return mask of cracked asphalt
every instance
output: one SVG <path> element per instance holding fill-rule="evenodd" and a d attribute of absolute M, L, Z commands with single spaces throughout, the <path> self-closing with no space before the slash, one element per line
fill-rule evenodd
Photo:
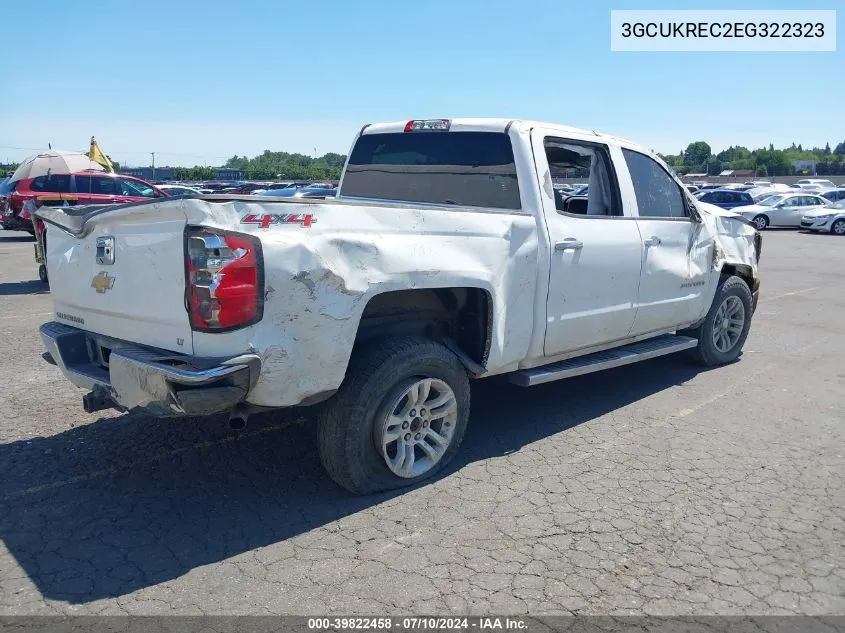
<path fill-rule="evenodd" d="M 706 372 L 676 356 L 525 390 L 495 381 L 474 384 L 471 426 L 455 463 L 439 481 L 412 490 L 355 499 L 334 485 L 319 467 L 313 428 L 299 411 L 254 418 L 239 438 L 221 420 L 161 421 L 137 415 L 84 414 L 80 392 L 42 361 L 37 326 L 51 316 L 50 296 L 38 281 L 30 241 L 22 234 L 0 234 L 0 615 L 37 614 L 568 614 L 845 614 L 845 294 L 845 239 L 772 230 L 764 234 L 762 298 L 741 361 Z"/>

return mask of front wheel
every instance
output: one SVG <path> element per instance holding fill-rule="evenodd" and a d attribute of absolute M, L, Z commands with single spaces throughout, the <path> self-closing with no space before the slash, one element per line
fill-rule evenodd
<path fill-rule="evenodd" d="M 832 224 L 831 229 L 831 233 L 838 235 L 845 235 L 845 219 L 838 219 Z"/>
<path fill-rule="evenodd" d="M 741 351 L 750 329 L 753 302 L 751 291 L 744 280 L 736 276 L 725 277 L 721 279 L 711 307 L 703 323 L 688 333 L 698 338 L 698 346 L 691 350 L 694 359 L 705 366 L 713 366 L 727 364 L 737 359 Z"/>
<path fill-rule="evenodd" d="M 769 225 L 769 220 L 767 216 L 763 215 L 759 215 L 754 217 L 752 221 L 753 224 L 757 230 L 762 230 L 766 229 Z"/>
<path fill-rule="evenodd" d="M 446 466 L 457 451 L 465 431 L 469 415 L 470 391 L 467 373 L 456 356 L 442 345 L 427 339 L 411 337 L 383 339 L 355 352 L 347 370 L 346 378 L 335 396 L 321 408 L 319 418 L 319 451 L 323 465 L 332 479 L 341 486 L 356 494 L 364 494 L 412 485 L 432 477 Z"/>

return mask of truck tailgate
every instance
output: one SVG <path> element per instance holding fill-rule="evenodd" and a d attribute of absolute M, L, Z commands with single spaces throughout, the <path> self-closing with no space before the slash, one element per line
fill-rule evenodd
<path fill-rule="evenodd" d="M 56 226 L 49 226 L 46 247 L 51 292 L 57 321 L 110 337 L 182 353 L 193 353 L 192 331 L 185 305 L 185 265 L 184 246 L 185 212 L 176 204 L 141 204 L 122 207 L 86 218 L 84 234 L 72 235 Z"/>

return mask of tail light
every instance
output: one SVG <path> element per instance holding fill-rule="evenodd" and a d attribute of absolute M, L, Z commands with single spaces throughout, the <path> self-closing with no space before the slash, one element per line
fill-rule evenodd
<path fill-rule="evenodd" d="M 244 327 L 258 322 L 263 316 L 263 277 L 261 244 L 257 237 L 212 229 L 189 227 L 186 234 L 186 275 L 187 289 L 186 306 L 189 313 L 192 329 L 199 331 L 220 332 Z"/>

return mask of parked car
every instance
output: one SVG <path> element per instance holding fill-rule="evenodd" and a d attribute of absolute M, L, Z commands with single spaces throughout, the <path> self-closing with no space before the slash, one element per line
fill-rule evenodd
<path fill-rule="evenodd" d="M 254 191 L 260 189 L 265 189 L 266 185 L 259 183 L 241 183 L 236 186 L 220 190 L 220 193 L 233 194 L 250 194 Z"/>
<path fill-rule="evenodd" d="M 87 411 L 143 409 L 159 417 L 228 412 L 232 428 L 243 429 L 252 410 L 318 404 L 318 453 L 332 479 L 355 494 L 413 485 L 437 474 L 457 452 L 468 424 L 471 379 L 502 374 L 525 387 L 686 350 L 707 367 L 736 361 L 749 332 L 759 290 L 760 234 L 719 207 L 695 202 L 665 164 L 640 146 L 611 136 L 549 124 L 505 119 L 434 120 L 365 125 L 351 148 L 337 200 L 273 200 L 262 196 L 250 204 L 190 199 L 124 207 L 118 223 L 109 211 L 73 218 L 59 209 L 39 210 L 37 217 L 64 230 L 51 231 L 46 251 L 50 270 L 54 320 L 41 326 L 46 355 L 73 383 L 88 390 L 82 401 Z M 589 196 L 570 198 L 559 207 L 542 174 L 576 168 L 592 170 Z"/>
<path fill-rule="evenodd" d="M 778 194 L 768 197 L 756 204 L 733 209 L 752 223 L 759 231 L 771 227 L 796 227 L 800 226 L 803 216 L 809 212 L 828 206 L 830 201 L 820 196 L 815 195 L 796 193 L 798 194 Z"/>
<path fill-rule="evenodd" d="M 833 182 L 827 179 L 811 178 L 809 179 L 804 179 L 798 180 L 795 184 L 800 186 L 803 188 L 810 185 L 816 185 L 822 188 L 835 188 L 836 186 Z"/>
<path fill-rule="evenodd" d="M 196 195 L 202 195 L 201 190 L 184 185 L 170 184 L 163 184 L 158 186 L 157 188 L 171 196 Z"/>
<path fill-rule="evenodd" d="M 836 202 L 826 207 L 807 212 L 803 217 L 800 224 L 801 228 L 814 232 L 829 232 L 840 236 L 845 235 L 845 199 L 841 199 Z"/>
<path fill-rule="evenodd" d="M 771 181 L 761 180 L 757 180 L 753 181 L 748 181 L 743 184 L 753 187 L 767 187 L 773 184 Z"/>
<path fill-rule="evenodd" d="M 741 191 L 721 189 L 712 190 L 706 191 L 697 199 L 702 202 L 712 204 L 724 209 L 734 209 L 732 208 L 748 205 L 752 205 L 754 202 L 751 195 L 747 192 Z"/>
<path fill-rule="evenodd" d="M 823 189 L 817 194 L 833 202 L 845 199 L 845 188 L 833 188 L 831 189 Z"/>
<path fill-rule="evenodd" d="M 260 194 L 263 196 L 286 197 L 326 198 L 334 198 L 337 194 L 337 189 L 332 188 L 310 187 L 290 187 L 282 189 L 269 189 Z"/>
<path fill-rule="evenodd" d="M 685 185 L 688 191 L 693 194 L 699 191 L 700 188 L 698 186 L 690 184 Z"/>
<path fill-rule="evenodd" d="M 89 205 L 137 202 L 167 196 L 162 190 L 142 180 L 133 177 L 97 171 L 85 171 L 72 174 L 52 174 L 10 182 L 2 188 L 4 192 L 0 198 L 0 210 L 6 218 L 16 217 L 21 218 L 24 202 L 30 199 L 46 199 L 66 205 Z M 27 216 L 19 230 L 26 230 L 32 233 L 31 221 Z M 11 223 L 4 221 L 4 225 L 11 229 Z"/>

